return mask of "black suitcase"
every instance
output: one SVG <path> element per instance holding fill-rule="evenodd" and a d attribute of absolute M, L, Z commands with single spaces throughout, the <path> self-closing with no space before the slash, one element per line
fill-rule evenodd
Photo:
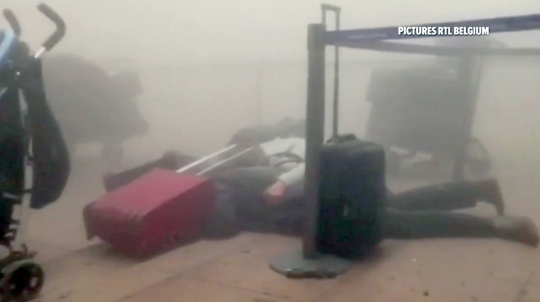
<path fill-rule="evenodd" d="M 352 134 L 322 145 L 321 153 L 320 180 L 319 193 L 321 205 L 319 215 L 317 238 L 317 248 L 319 252 L 350 258 L 355 258 L 365 255 L 382 240 L 382 222 L 386 198 L 385 171 L 385 155 L 382 147 L 374 143 L 356 139 Z"/>

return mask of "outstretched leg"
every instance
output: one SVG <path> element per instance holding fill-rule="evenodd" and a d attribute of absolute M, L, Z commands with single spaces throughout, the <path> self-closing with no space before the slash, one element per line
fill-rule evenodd
<path fill-rule="evenodd" d="M 154 169 L 159 168 L 167 170 L 175 170 L 196 160 L 196 158 L 191 156 L 185 155 L 179 152 L 168 151 L 159 159 L 149 162 L 128 170 L 118 173 L 107 172 L 103 176 L 103 183 L 107 191 L 111 191 L 128 184 L 138 178 Z"/>
<path fill-rule="evenodd" d="M 528 218 L 505 216 L 493 218 L 481 217 L 462 213 L 442 212 L 405 212 L 394 210 L 387 210 L 384 224 L 385 236 L 388 238 L 409 239 L 430 238 L 449 238 L 466 237 L 485 238 L 494 237 L 523 243 L 534 246 L 538 245 L 539 239 L 537 226 Z"/>
<path fill-rule="evenodd" d="M 398 210 L 405 211 L 420 211 L 443 210 L 455 210 L 475 207 L 478 201 L 486 202 L 493 205 L 501 216 L 504 212 L 504 203 L 498 182 L 494 179 L 487 179 L 489 180 L 472 181 L 454 182 L 417 188 L 391 195 L 388 201 L 388 207 Z"/>

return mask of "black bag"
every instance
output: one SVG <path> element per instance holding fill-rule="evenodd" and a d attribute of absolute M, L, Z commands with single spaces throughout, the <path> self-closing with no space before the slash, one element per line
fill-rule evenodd
<path fill-rule="evenodd" d="M 3 156 L 0 160 L 0 174 L 5 175 L 0 190 L 14 194 L 21 194 L 23 190 L 24 162 L 28 138 L 32 138 L 32 153 L 31 161 L 33 165 L 33 181 L 31 207 L 35 209 L 39 209 L 57 200 L 60 196 L 66 185 L 70 172 L 70 158 L 60 129 L 53 114 L 48 105 L 43 84 L 41 60 L 21 62 L 23 71 L 16 85 L 9 86 L 12 71 L 5 69 L 0 82 L 0 86 L 8 85 L 9 89 L 1 100 L 4 110 L 0 116 L 2 131 L 0 142 Z M 19 105 L 19 89 L 23 93 L 25 100 L 28 105 L 28 111 L 24 121 L 20 118 L 21 114 L 21 109 Z M 27 128 L 22 127 L 23 122 L 28 122 Z M 13 55 L 25 53 L 13 51 Z"/>
<path fill-rule="evenodd" d="M 350 258 L 356 258 L 364 255 L 380 242 L 382 238 L 382 222 L 386 196 L 385 173 L 385 158 L 383 148 L 376 144 L 359 140 L 352 134 L 335 138 L 322 146 L 321 153 L 320 180 L 319 193 L 321 205 L 319 216 L 317 238 L 317 248 L 319 252 Z"/>
<path fill-rule="evenodd" d="M 70 158 L 61 130 L 52 112 L 49 107 L 45 94 L 42 75 L 42 65 L 40 59 L 32 64 L 30 68 L 26 70 L 20 85 L 28 105 L 28 115 L 32 140 L 34 179 L 32 191 L 32 196 L 31 207 L 35 209 L 39 209 L 57 200 L 61 195 L 67 183 L 71 171 Z"/>

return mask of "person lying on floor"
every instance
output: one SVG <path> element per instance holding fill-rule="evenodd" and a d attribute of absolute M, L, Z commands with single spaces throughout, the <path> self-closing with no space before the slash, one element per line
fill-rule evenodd
<path fill-rule="evenodd" d="M 226 146 L 237 145 L 257 145 L 274 139 L 280 137 L 284 138 L 289 137 L 305 137 L 305 119 L 294 119 L 289 117 L 285 117 L 276 123 L 265 124 L 243 128 L 237 131 L 231 138 Z M 105 188 L 109 192 L 114 190 L 131 182 L 155 168 L 159 168 L 171 170 L 177 170 L 197 160 L 199 158 L 177 151 L 167 151 L 161 158 L 122 172 L 118 173 L 107 172 L 103 174 Z"/>
<path fill-rule="evenodd" d="M 280 138 L 257 145 L 252 150 L 236 160 L 233 168 L 229 168 L 212 175 L 218 187 L 217 209 L 206 224 L 205 235 L 211 238 L 224 238 L 233 236 L 241 231 L 261 231 L 299 234 L 303 221 L 303 192 L 305 139 L 293 138 Z M 519 242 L 537 247 L 539 241 L 538 230 L 533 221 L 526 217 L 505 216 L 504 211 L 505 207 L 498 183 L 494 178 L 488 180 L 453 182 L 422 187 L 388 195 L 386 215 L 384 222 L 385 237 L 402 239 L 468 237 L 487 238 L 494 237 Z M 484 217 L 451 211 L 475 207 L 479 201 L 493 205 L 499 215 L 494 217 Z M 162 160 L 170 163 L 174 161 L 174 153 L 170 153 Z M 171 165 L 171 169 L 179 168 Z"/>

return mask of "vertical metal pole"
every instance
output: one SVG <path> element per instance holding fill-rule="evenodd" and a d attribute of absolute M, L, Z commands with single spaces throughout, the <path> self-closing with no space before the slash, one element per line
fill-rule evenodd
<path fill-rule="evenodd" d="M 335 45 L 334 52 L 334 76 L 333 99 L 333 113 L 332 134 L 332 138 L 337 138 L 339 131 L 339 81 L 339 47 Z M 323 4 L 321 5 L 322 13 L 322 23 L 326 28 L 327 24 L 327 20 L 326 15 L 327 11 L 331 11 L 335 13 L 335 30 L 340 30 L 340 17 L 341 9 L 336 6 Z"/>
<path fill-rule="evenodd" d="M 337 138 L 339 130 L 338 128 L 339 126 L 339 47 L 335 45 L 334 68 L 334 80 L 333 103 L 333 116 L 332 137 Z M 336 30 L 340 30 L 340 14 L 338 11 L 336 14 Z"/>
<path fill-rule="evenodd" d="M 262 124 L 262 72 L 262 64 L 257 64 L 256 69 L 256 103 L 255 122 L 258 126 Z"/>
<path fill-rule="evenodd" d="M 472 131 L 473 122 L 474 108 L 476 105 L 475 95 L 476 95 L 475 87 L 473 84 L 473 75 L 475 70 L 473 56 L 467 55 L 460 59 L 460 62 L 458 74 L 466 93 L 465 99 L 462 100 L 463 104 L 464 115 L 467 119 L 462 125 L 462 130 L 460 134 L 460 144 L 459 149 L 454 158 L 453 176 L 453 180 L 457 181 L 465 179 L 465 167 L 467 156 L 467 151 Z"/>
<path fill-rule="evenodd" d="M 325 50 L 324 37 L 325 27 L 321 24 L 310 24 L 308 28 L 308 94 L 306 116 L 306 138 L 305 197 L 307 216 L 303 240 L 303 256 L 306 258 L 312 258 L 317 255 L 316 246 L 317 229 L 319 210 L 319 189 L 320 152 L 324 137 L 325 99 Z"/>

